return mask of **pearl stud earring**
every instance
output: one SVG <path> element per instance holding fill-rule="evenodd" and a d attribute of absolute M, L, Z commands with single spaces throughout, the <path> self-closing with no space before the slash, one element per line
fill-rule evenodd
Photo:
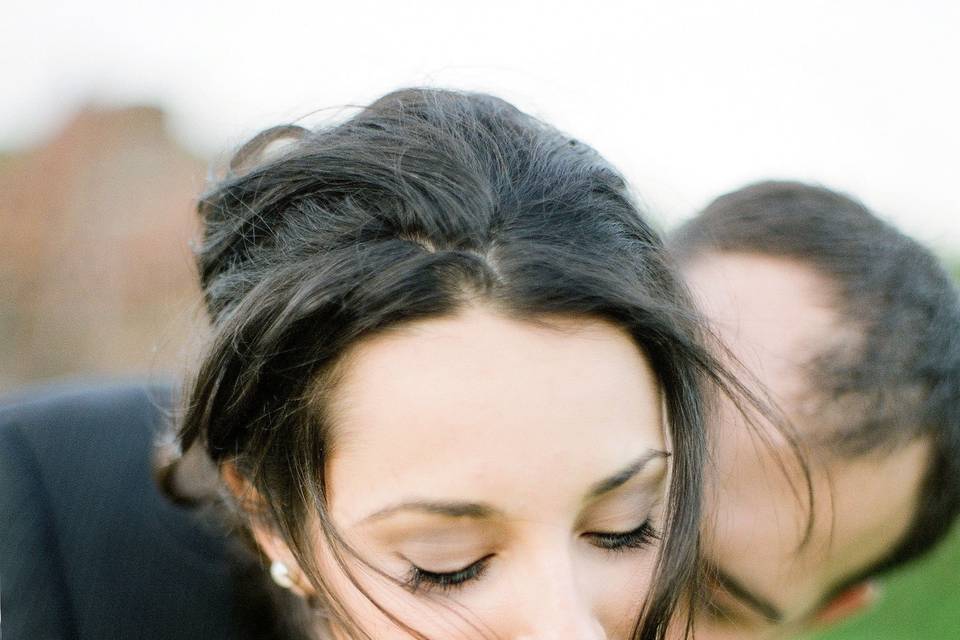
<path fill-rule="evenodd" d="M 281 561 L 276 560 L 271 563 L 270 570 L 271 577 L 276 584 L 285 589 L 290 589 L 294 583 L 290 575 L 288 567 Z"/>

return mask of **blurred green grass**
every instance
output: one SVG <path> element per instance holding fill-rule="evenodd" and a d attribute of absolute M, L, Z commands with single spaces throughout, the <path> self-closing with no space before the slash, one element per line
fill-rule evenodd
<path fill-rule="evenodd" d="M 829 630 L 809 636 L 806 640 L 960 640 L 960 526 L 957 526 L 947 540 L 927 557 L 883 579 L 881 601 L 871 610 Z M 960 282 L 960 255 L 945 256 L 945 261 L 953 274 Z"/>

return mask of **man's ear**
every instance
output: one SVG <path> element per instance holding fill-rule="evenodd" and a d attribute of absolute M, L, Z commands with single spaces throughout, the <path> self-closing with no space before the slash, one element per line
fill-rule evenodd
<path fill-rule="evenodd" d="M 880 591 L 878 583 L 872 580 L 866 580 L 850 587 L 837 595 L 820 609 L 813 618 L 813 627 L 823 627 L 834 624 L 868 609 L 879 599 Z"/>

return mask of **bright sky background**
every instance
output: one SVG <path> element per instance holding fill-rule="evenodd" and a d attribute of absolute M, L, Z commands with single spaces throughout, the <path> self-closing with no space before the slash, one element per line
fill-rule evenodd
<path fill-rule="evenodd" d="M 485 90 L 504 96 L 598 148 L 625 172 L 657 217 L 668 226 L 689 215 L 716 195 L 762 177 L 787 177 L 818 181 L 853 193 L 912 234 L 943 249 L 960 249 L 960 3 L 956 0 L 670 0 L 619 2 L 432 1 L 414 2 L 354 0 L 347 2 L 222 1 L 6 0 L 0 34 L 0 150 L 23 148 L 52 135 L 73 109 L 86 102 L 111 105 L 147 102 L 167 109 L 173 134 L 194 152 L 216 158 L 262 127 L 295 119 L 319 109 L 367 102 L 399 85 L 430 84 Z"/>

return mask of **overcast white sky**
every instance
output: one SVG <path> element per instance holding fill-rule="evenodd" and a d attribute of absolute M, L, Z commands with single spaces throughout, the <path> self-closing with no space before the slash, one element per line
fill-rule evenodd
<path fill-rule="evenodd" d="M 960 248 L 960 3 L 956 0 L 802 0 L 671 0 L 620 2 L 429 1 L 267 2 L 6 0 L 0 29 L 0 149 L 22 148 L 52 135 L 70 112 L 85 101 L 109 105 L 148 102 L 167 109 L 173 133 L 193 151 L 215 157 L 262 127 L 301 117 L 317 109 L 366 102 L 398 85 L 433 84 L 491 91 L 534 112 L 594 146 L 621 167 L 664 225 L 674 224 L 722 192 L 764 177 L 789 177 L 817 181 L 852 192 L 912 234 L 943 249 Z"/>

